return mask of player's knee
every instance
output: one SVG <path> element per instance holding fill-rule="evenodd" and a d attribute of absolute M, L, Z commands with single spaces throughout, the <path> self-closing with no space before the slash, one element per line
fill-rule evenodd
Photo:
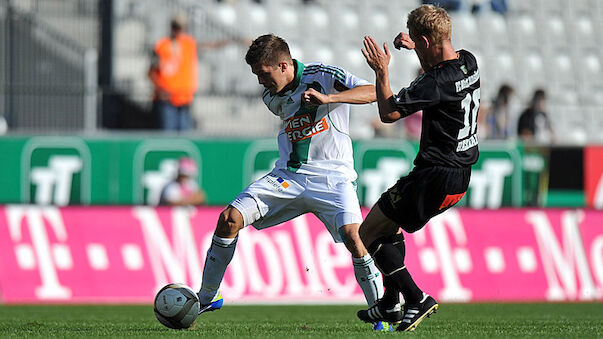
<path fill-rule="evenodd" d="M 353 242 L 360 241 L 358 234 L 358 225 L 356 224 L 351 224 L 349 225 L 345 225 L 340 228 L 339 231 L 342 236 L 346 242 Z"/>
<path fill-rule="evenodd" d="M 228 207 L 220 214 L 216 228 L 216 235 L 220 237 L 232 238 L 238 234 L 239 230 L 243 228 L 243 220 L 242 216 L 239 211 L 232 207 Z"/>
<path fill-rule="evenodd" d="M 358 225 L 346 225 L 340 229 L 341 234 L 344 239 L 346 246 L 351 253 L 355 257 L 361 257 L 367 253 L 365 248 L 358 233 Z"/>
<path fill-rule="evenodd" d="M 369 242 L 371 239 L 370 228 L 363 224 L 364 225 L 361 225 L 358 231 L 359 237 L 362 243 L 366 245 L 367 247 L 371 244 Z"/>

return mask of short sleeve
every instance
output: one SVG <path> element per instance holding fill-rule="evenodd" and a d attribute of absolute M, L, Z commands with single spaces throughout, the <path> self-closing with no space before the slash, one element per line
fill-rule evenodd
<path fill-rule="evenodd" d="M 349 89 L 364 85 L 370 85 L 371 83 L 364 79 L 360 78 L 349 72 L 347 70 L 341 69 L 344 72 L 345 76 L 344 80 L 341 84 L 347 89 Z"/>
<path fill-rule="evenodd" d="M 371 85 L 368 81 L 358 77 L 344 69 L 337 66 L 316 63 L 308 65 L 304 71 L 305 75 L 319 74 L 322 79 L 321 81 L 327 88 L 329 93 L 331 93 L 335 90 L 340 92 L 364 85 Z"/>

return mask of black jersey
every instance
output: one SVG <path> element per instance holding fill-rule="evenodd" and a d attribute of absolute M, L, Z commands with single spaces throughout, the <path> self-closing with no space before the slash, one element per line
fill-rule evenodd
<path fill-rule="evenodd" d="M 405 116 L 423 110 L 421 139 L 419 152 L 414 162 L 416 166 L 422 167 L 429 166 L 468 167 L 474 164 L 478 158 L 477 117 L 480 99 L 480 75 L 475 57 L 468 51 L 460 50 L 458 59 L 445 61 L 437 65 L 414 80 L 408 88 L 404 88 L 394 97 L 399 111 Z"/>

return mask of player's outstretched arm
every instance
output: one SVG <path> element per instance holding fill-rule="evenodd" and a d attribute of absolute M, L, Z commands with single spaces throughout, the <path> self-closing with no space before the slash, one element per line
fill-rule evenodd
<path fill-rule="evenodd" d="M 302 101 L 307 105 L 318 105 L 332 103 L 366 104 L 376 101 L 376 93 L 374 85 L 362 85 L 354 88 L 342 91 L 337 93 L 325 94 L 319 92 L 314 89 L 310 88 L 302 94 Z"/>
<path fill-rule="evenodd" d="M 396 121 L 404 116 L 398 111 L 390 84 L 388 67 L 391 59 L 391 54 L 386 44 L 382 44 L 384 49 L 382 51 L 373 38 L 369 36 L 366 36 L 363 41 L 364 45 L 362 52 L 369 66 L 375 71 L 376 77 L 376 91 L 380 117 L 381 121 L 387 123 Z"/>

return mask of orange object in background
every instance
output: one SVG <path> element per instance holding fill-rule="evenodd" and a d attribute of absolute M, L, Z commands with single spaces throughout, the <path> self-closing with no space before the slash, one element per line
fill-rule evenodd
<path fill-rule="evenodd" d="M 191 104 L 198 85 L 197 56 L 196 42 L 193 37 L 186 34 L 179 34 L 175 39 L 163 38 L 157 42 L 154 49 L 159 59 L 158 86 L 170 94 L 170 100 L 171 104 L 177 107 Z"/>

